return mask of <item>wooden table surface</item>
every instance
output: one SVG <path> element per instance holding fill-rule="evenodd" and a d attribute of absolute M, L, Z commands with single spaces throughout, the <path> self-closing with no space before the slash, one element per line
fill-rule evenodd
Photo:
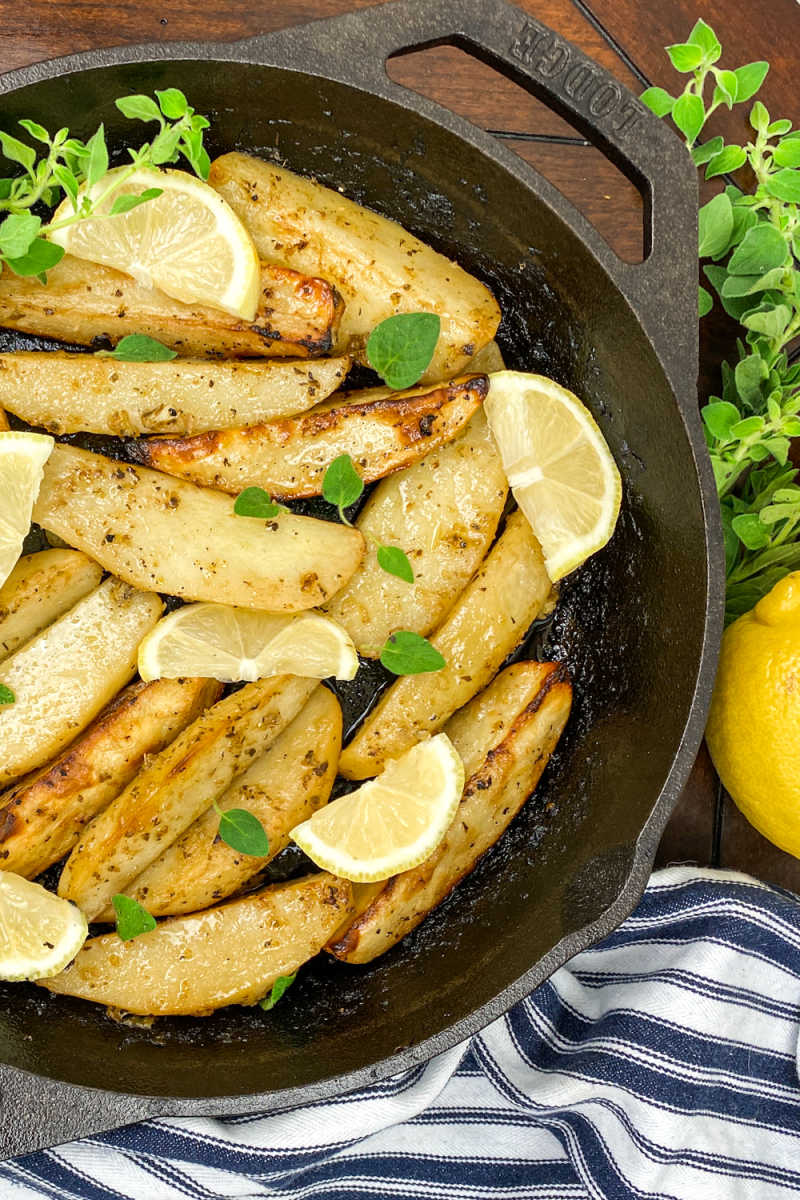
<path fill-rule="evenodd" d="M 684 40 L 699 14 L 713 26 L 724 46 L 723 65 L 732 66 L 766 58 L 772 66 L 761 96 L 774 117 L 787 116 L 800 125 L 796 72 L 800 11 L 796 0 L 770 0 L 745 14 L 738 0 L 662 0 L 655 5 L 638 0 L 516 0 L 526 10 L 580 46 L 636 93 L 652 83 L 674 90 L 676 80 L 662 47 Z M 642 257 L 642 203 L 636 188 L 575 130 L 516 85 L 454 47 L 437 47 L 391 60 L 388 70 L 395 80 L 429 96 L 500 137 L 560 189 L 587 216 L 620 256 L 635 262 Z M 0 33 L 0 70 L 4 71 L 62 54 L 119 43 L 179 39 L 234 39 L 372 5 L 380 0 L 221 0 L 37 0 L 3 0 Z M 721 797 L 707 755 L 703 751 L 662 842 L 659 862 L 688 861 L 742 869 L 800 892 L 800 862 L 776 850 L 750 828 L 728 799 Z M 700 395 L 718 391 L 718 363 L 731 352 L 733 326 L 724 319 L 708 318 L 702 329 Z M 738 140 L 746 136 L 745 107 L 715 114 L 710 131 Z"/>

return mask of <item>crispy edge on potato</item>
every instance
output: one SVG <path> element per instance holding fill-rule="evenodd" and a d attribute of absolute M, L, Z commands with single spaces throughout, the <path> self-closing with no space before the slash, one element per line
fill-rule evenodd
<path fill-rule="evenodd" d="M 67 611 L 101 582 L 103 572 L 101 567 L 80 551 L 69 549 L 50 549 L 22 556 L 0 589 L 0 662 Z"/>
<path fill-rule="evenodd" d="M 87 823 L 119 794 L 141 768 L 147 756 L 159 753 L 221 693 L 222 685 L 211 679 L 164 679 L 146 683 L 137 680 L 115 698 L 84 733 L 43 770 L 0 797 L 0 867 L 32 879 L 72 850 Z"/>
<path fill-rule="evenodd" d="M 220 156 L 212 164 L 208 182 L 225 198 L 249 230 L 263 261 L 286 263 L 290 267 L 329 279 L 344 297 L 345 308 L 339 329 L 338 347 L 366 361 L 365 346 L 369 332 L 385 318 L 400 312 L 430 311 L 441 315 L 441 331 L 434 356 L 423 378 L 427 381 L 449 378 L 465 370 L 471 356 L 495 336 L 501 311 L 487 286 L 397 224 L 317 182 L 260 159 L 236 152 Z"/>
<path fill-rule="evenodd" d="M 453 439 L 485 399 L 489 380 L 481 375 L 448 383 L 410 398 L 399 393 L 392 397 L 363 404 L 351 403 L 259 425 L 200 434 L 191 438 L 162 438 L 142 439 L 128 444 L 129 459 L 205 486 L 236 494 L 249 486 L 262 486 L 270 495 L 283 499 L 320 495 L 327 466 L 340 455 L 348 453 L 366 484 L 416 462 L 431 450 Z"/>
<path fill-rule="evenodd" d="M 232 895 L 256 875 L 288 844 L 290 830 L 326 804 L 336 776 L 341 743 L 342 715 L 338 700 L 326 687 L 318 686 L 302 709 L 265 754 L 231 785 L 219 801 L 220 810 L 245 809 L 259 819 L 269 838 L 269 855 L 261 859 L 237 852 L 218 837 L 220 815 L 213 807 L 207 810 L 140 875 L 127 887 L 127 893 L 155 916 L 198 911 Z M 99 919 L 114 920 L 110 910 Z"/>
<path fill-rule="evenodd" d="M 0 407 L 0 432 L 9 430 L 9 424 L 4 410 Z"/>
<path fill-rule="evenodd" d="M 206 710 L 163 751 L 150 760 L 126 788 L 87 826 L 65 865 L 59 883 L 59 895 L 75 901 L 91 921 L 108 910 L 113 894 L 120 892 L 149 866 L 192 822 L 226 791 L 235 777 L 246 769 L 256 756 L 265 752 L 306 701 L 318 681 L 283 675 L 250 683 Z"/>
<path fill-rule="evenodd" d="M 397 943 L 423 920 L 475 866 L 482 855 L 497 841 L 534 790 L 567 721 L 571 704 L 571 689 L 563 668 L 553 663 L 529 663 L 509 688 L 503 673 L 487 691 L 497 690 L 493 698 L 485 692 L 445 727 L 470 748 L 473 764 L 479 742 L 483 742 L 483 754 L 468 777 L 456 815 L 443 841 L 432 855 L 419 866 L 391 878 L 373 897 L 367 893 L 356 900 L 362 910 L 346 929 L 339 928 L 328 948 L 335 957 L 354 964 L 367 963 Z M 498 713 L 499 724 L 486 721 L 486 707 Z M 534 693 L 525 703 L 525 693 Z"/>
<path fill-rule="evenodd" d="M 132 362 L 64 352 L 25 351 L 0 354 L 0 403 L 28 423 L 60 435 L 83 431 L 118 436 L 149 434 L 188 435 L 277 419 L 308 410 L 334 392 L 345 378 L 351 361 L 346 357 L 298 361 L 273 359 L 216 361 L 180 358 L 167 362 Z"/>
<path fill-rule="evenodd" d="M 439 731 L 451 715 L 488 684 L 506 657 L 518 646 L 545 603 L 551 589 L 539 544 L 521 511 L 514 512 L 508 519 L 505 529 L 472 581 L 468 584 L 430 640 L 445 658 L 446 666 L 437 672 L 401 677 L 385 691 L 341 755 L 339 773 L 350 779 L 363 779 L 378 774 L 388 760 L 399 756 L 421 739 Z"/>
<path fill-rule="evenodd" d="M 367 539 L 404 548 L 415 574 L 412 586 L 383 570 L 374 554 L 366 555 L 353 577 L 326 607 L 327 613 L 346 628 L 361 655 L 376 658 L 389 635 L 400 628 L 427 636 L 441 621 L 470 580 L 488 551 L 507 501 L 508 488 L 502 464 L 483 412 L 479 409 L 456 439 L 432 452 L 417 463 L 379 482 L 355 522 Z"/>
<path fill-rule="evenodd" d="M 139 591 L 117 579 L 109 578 L 75 604 L 69 611 L 22 646 L 2 663 L 2 679 L 15 695 L 15 703 L 0 708 L 0 737 L 3 753 L 0 763 L 0 784 L 9 783 L 49 761 L 81 733 L 121 688 L 130 681 L 136 670 L 138 644 L 158 620 L 163 608 L 161 598 L 151 592 Z"/>
<path fill-rule="evenodd" d="M 22 277 L 6 270 L 0 277 L 0 326 L 95 347 L 134 333 L 148 334 L 186 357 L 316 357 L 330 353 L 344 306 L 335 288 L 323 279 L 309 277 L 284 266 L 262 263 L 259 307 L 252 325 L 212 307 L 184 304 L 111 268 L 66 256 L 48 272 L 46 286 L 35 276 Z"/>
<path fill-rule="evenodd" d="M 168 477 L 159 472 L 119 462 L 69 445 L 57 444 L 49 457 L 34 510 L 34 521 L 84 551 L 104 567 L 135 586 L 156 590 L 190 600 L 205 600 L 276 612 L 300 611 L 324 603 L 352 576 L 364 553 L 363 535 L 341 524 L 287 513 L 267 522 L 235 515 L 233 499 L 225 494 Z"/>
<path fill-rule="evenodd" d="M 51 992 L 83 998 L 129 1013 L 148 1015 L 205 1015 L 228 1004 L 255 1004 L 268 993 L 277 977 L 291 975 L 318 952 L 351 908 L 351 885 L 344 880 L 324 872 L 273 886 L 202 912 L 169 918 L 154 930 L 123 943 L 115 932 L 88 940 L 70 965 L 57 976 L 37 982 Z"/>

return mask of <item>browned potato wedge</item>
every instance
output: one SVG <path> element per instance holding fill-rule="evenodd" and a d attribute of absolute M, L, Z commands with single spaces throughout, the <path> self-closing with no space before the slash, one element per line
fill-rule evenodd
<path fill-rule="evenodd" d="M 401 547 L 409 558 L 415 577 L 412 585 L 382 570 L 374 554 L 367 555 L 351 580 L 326 607 L 329 614 L 346 628 L 360 654 L 376 658 L 390 633 L 399 629 L 414 631 L 424 636 L 437 626 L 470 580 L 489 549 L 505 505 L 508 488 L 502 464 L 483 412 L 478 410 L 457 439 L 441 447 L 412 466 L 381 481 L 373 491 L 356 524 L 368 540 Z"/>
<path fill-rule="evenodd" d="M 545 603 L 551 588 L 539 545 L 523 515 L 518 510 L 509 517 L 505 530 L 473 580 L 462 593 L 431 640 L 447 661 L 439 672 L 401 677 L 384 693 L 343 752 L 338 770 L 348 779 L 363 779 L 380 773 L 387 760 L 398 757 L 418 741 L 440 730 L 450 716 L 491 681 L 504 659 L 516 648 Z"/>
<path fill-rule="evenodd" d="M 137 681 L 119 695 L 69 748 L 39 773 L 0 797 L 0 864 L 2 868 L 32 879 L 69 852 L 78 840 L 85 825 L 122 791 L 143 765 L 146 756 L 158 753 L 221 694 L 222 685 L 210 679 L 165 679 L 146 683 Z"/>
<path fill-rule="evenodd" d="M 246 809 L 260 820 L 269 838 L 270 854 L 264 859 L 238 853 L 217 837 L 221 817 L 213 807 L 207 810 L 140 875 L 128 887 L 126 892 L 156 916 L 198 911 L 234 894 L 288 845 L 290 830 L 326 803 L 336 775 L 341 742 L 342 718 L 338 700 L 326 687 L 318 686 L 304 707 L 273 744 L 219 799 L 220 809 Z M 113 919 L 109 910 L 100 919 Z"/>
<path fill-rule="evenodd" d="M 235 515 L 230 496 L 59 443 L 50 455 L 34 511 L 34 521 L 87 553 L 107 569 L 136 586 L 152 588 L 191 600 L 206 600 L 277 612 L 305 610 L 329 599 L 353 574 L 365 552 L 362 534 L 341 524 L 286 513 L 268 523 Z"/>
<path fill-rule="evenodd" d="M 0 589 L 0 662 L 37 633 L 58 618 L 99 584 L 103 573 L 101 568 L 84 554 L 70 549 L 53 549 L 23 556 Z"/>
<path fill-rule="evenodd" d="M 9 783 L 49 761 L 82 732 L 109 701 L 135 675 L 138 645 L 158 620 L 163 608 L 160 598 L 151 592 L 140 592 L 117 579 L 110 578 L 74 605 L 70 610 L 12 654 L 2 663 L 2 682 L 14 693 L 15 703 L 0 707 L 0 785 Z"/>
<path fill-rule="evenodd" d="M 441 333 L 434 357 L 424 377 L 425 382 L 446 379 L 463 371 L 472 355 L 495 336 L 501 312 L 489 290 L 474 277 L 390 220 L 355 203 L 337 192 L 268 162 L 238 153 L 227 153 L 212 163 L 209 181 L 231 205 L 251 233 L 262 261 L 285 264 L 305 273 L 319 275 L 333 283 L 346 301 L 339 330 L 337 349 L 364 358 L 366 337 L 381 320 L 400 312 L 429 311 L 441 315 Z"/>
<path fill-rule="evenodd" d="M 248 486 L 261 486 L 274 497 L 290 498 L 320 495 L 327 466 L 342 453 L 350 454 L 362 479 L 368 483 L 417 461 L 430 450 L 452 439 L 481 404 L 489 387 L 485 376 L 476 376 L 410 396 L 397 392 L 391 398 L 364 404 L 351 403 L 251 427 L 201 434 L 191 438 L 153 438 L 129 444 L 130 459 L 206 486 L 237 494 Z"/>
<path fill-rule="evenodd" d="M 240 360 L 211 362 L 200 359 L 178 359 L 168 362 L 129 362 L 70 353 L 22 352 L 0 355 L 0 403 L 26 422 L 62 435 L 83 431 L 120 436 L 160 433 L 191 434 L 262 422 L 305 411 L 333 392 L 346 376 L 350 359 L 341 357 L 302 362 L 287 360 Z"/>
<path fill-rule="evenodd" d="M 529 663 L 515 669 L 514 681 L 505 680 L 505 671 L 485 693 L 477 698 L 444 727 L 475 767 L 469 774 L 460 805 L 444 840 L 424 863 L 390 879 L 374 897 L 364 896 L 368 904 L 347 929 L 338 931 L 328 948 L 336 957 L 351 963 L 367 963 L 405 937 L 472 870 L 481 856 L 496 842 L 533 791 L 567 721 L 571 703 L 571 688 L 557 663 Z"/>
<path fill-rule="evenodd" d="M 57 976 L 37 982 L 51 992 L 79 997 L 131 1013 L 146 1015 L 205 1015 L 228 1004 L 254 1004 L 266 995 L 278 977 L 290 975 L 319 951 L 350 908 L 351 886 L 347 881 L 322 873 L 286 883 L 278 884 L 204 912 L 167 919 L 154 930 L 123 943 L 115 932 L 88 940 L 70 965 Z"/>
<path fill-rule="evenodd" d="M 488 374 L 506 369 L 505 363 L 497 342 L 493 340 L 479 350 L 472 358 L 469 363 L 469 370 Z"/>
<path fill-rule="evenodd" d="M 21 277 L 5 270 L 0 278 L 0 325 L 73 343 L 95 346 L 99 340 L 117 342 L 126 335 L 137 333 L 150 335 L 186 357 L 316 357 L 330 352 L 343 306 L 335 289 L 323 279 L 310 278 L 285 267 L 262 264 L 261 296 L 255 321 L 250 325 L 218 309 L 184 304 L 153 288 L 145 287 L 121 272 L 66 255 L 48 274 L 45 286 L 35 276 Z"/>
<path fill-rule="evenodd" d="M 7 420 L 6 415 L 4 410 L 0 409 L 0 431 L 5 431 L 9 429 L 9 425 Z"/>
<path fill-rule="evenodd" d="M 109 908 L 112 896 L 121 891 L 185 831 L 254 759 L 268 749 L 285 726 L 292 721 L 316 685 L 316 681 L 289 676 L 279 676 L 251 683 L 214 705 L 178 735 L 166 749 L 149 761 L 122 793 L 90 823 L 66 863 L 59 882 L 59 894 L 76 902 L 91 921 Z"/>

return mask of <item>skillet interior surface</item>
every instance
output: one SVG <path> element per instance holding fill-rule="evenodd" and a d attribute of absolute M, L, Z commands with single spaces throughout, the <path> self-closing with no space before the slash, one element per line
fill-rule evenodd
<path fill-rule="evenodd" d="M 17 986 L 0 989 L 0 1060 L 34 1073 L 92 1087 L 157 1096 L 222 1097 L 301 1087 L 372 1066 L 453 1026 L 511 986 L 565 937 L 601 917 L 628 879 L 638 837 L 670 772 L 696 688 L 707 606 L 706 540 L 696 467 L 678 406 L 652 347 L 625 300 L 576 233 L 520 180 L 458 137 L 419 115 L 357 89 L 300 73 L 244 63 L 173 61 L 114 66 L 39 82 L 2 98 L 2 127 L 25 115 L 51 126 L 55 117 L 83 137 L 104 120 L 111 146 L 131 137 L 131 126 L 113 108 L 112 97 L 176 85 L 213 121 L 207 143 L 212 154 L 236 147 L 310 174 L 398 221 L 489 283 L 504 310 L 499 340 L 509 365 L 551 375 L 585 399 L 595 414 L 623 472 L 624 511 L 611 545 L 567 582 L 554 620 L 532 633 L 532 650 L 567 662 L 575 684 L 575 708 L 567 733 L 537 793 L 500 843 L 438 912 L 397 948 L 369 968 L 351 968 L 321 957 L 302 971 L 289 998 L 271 1013 L 235 1007 L 206 1020 L 162 1020 L 149 1030 L 118 1026 L 93 1007 Z M 32 344 L 6 333 L 3 348 Z"/>

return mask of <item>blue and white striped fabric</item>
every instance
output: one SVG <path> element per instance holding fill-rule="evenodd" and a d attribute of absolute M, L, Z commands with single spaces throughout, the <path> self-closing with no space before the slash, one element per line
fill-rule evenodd
<path fill-rule="evenodd" d="M 780 1200 L 800 1196 L 800 1087 L 797 1062 L 800 1021 L 800 899 L 738 874 L 675 868 L 656 873 L 636 913 L 604 943 L 579 955 L 526 1000 L 467 1044 L 384 1084 L 286 1114 L 225 1120 L 200 1119 L 158 1120 L 20 1159 L 0 1167 L 2 1200 L 191 1200 L 277 1198 L 284 1200 L 440 1200 Z"/>

